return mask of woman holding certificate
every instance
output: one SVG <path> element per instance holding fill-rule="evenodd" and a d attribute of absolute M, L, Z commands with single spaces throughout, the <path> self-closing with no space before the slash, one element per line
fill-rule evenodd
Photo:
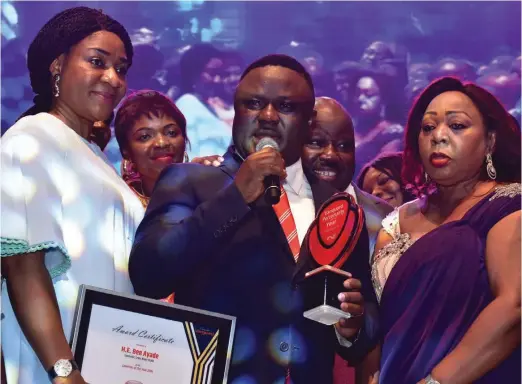
<path fill-rule="evenodd" d="M 100 11 L 84 7 L 75 7 L 57 14 L 39 32 L 28 50 L 28 66 L 36 102 L 3 137 L 1 151 L 2 160 L 1 179 L 2 216 L 1 235 L 2 274 L 7 284 L 2 291 L 2 309 L 5 317 L 2 323 L 2 345 L 6 366 L 8 383 L 29 384 L 49 383 L 49 379 L 56 383 L 85 383 L 74 362 L 69 343 L 79 284 L 85 284 L 122 292 L 132 292 L 127 270 L 127 261 L 136 228 L 143 215 L 143 208 L 139 200 L 110 165 L 98 146 L 89 141 L 94 123 L 107 120 L 126 91 L 126 73 L 132 63 L 133 49 L 129 36 L 122 25 Z"/>

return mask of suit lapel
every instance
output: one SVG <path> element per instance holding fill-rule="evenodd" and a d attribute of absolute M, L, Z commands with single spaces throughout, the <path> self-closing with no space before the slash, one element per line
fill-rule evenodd
<path fill-rule="evenodd" d="M 262 222 L 265 227 L 265 229 L 273 234 L 274 238 L 283 248 L 289 260 L 293 263 L 295 263 L 292 253 L 285 235 L 277 217 L 272 207 L 265 202 L 263 196 L 262 196 L 252 204 L 255 208 L 256 215 Z M 327 183 L 305 173 L 304 177 L 308 180 L 311 188 L 314 202 L 315 211 L 314 216 L 323 204 L 333 195 L 338 192 L 334 187 Z M 306 260 L 310 258 L 307 256 L 306 237 L 304 238 L 300 251 L 300 256 L 296 268 L 296 272 L 301 268 L 306 267 Z M 300 264 L 305 264 L 304 266 Z"/>
<path fill-rule="evenodd" d="M 288 257 L 288 260 L 294 263 L 294 260 L 286 237 L 272 206 L 267 203 L 262 194 L 257 200 L 250 204 L 252 211 L 252 215 L 261 222 L 262 227 L 264 231 L 271 233 L 274 240 L 282 249 Z M 233 180 L 241 164 L 242 160 L 236 153 L 232 145 L 224 156 L 224 160 L 220 168 L 225 173 Z"/>
<path fill-rule="evenodd" d="M 292 263 L 295 263 L 292 253 L 285 234 L 279 222 L 279 220 L 272 206 L 266 203 L 263 196 L 262 196 L 256 200 L 253 205 L 255 208 L 253 209 L 255 216 L 261 221 L 264 230 L 271 234 L 274 240 Z"/>
<path fill-rule="evenodd" d="M 241 160 L 237 154 L 236 154 L 233 146 L 230 146 L 224 156 L 224 160 L 219 168 L 225 173 L 233 180 L 237 172 L 241 164 Z"/>
<path fill-rule="evenodd" d="M 382 226 L 382 221 L 384 217 L 394 209 L 384 201 L 360 190 L 356 185 L 353 185 L 358 204 L 363 208 L 365 218 L 366 228 L 368 232 L 369 240 L 369 258 L 371 261 L 378 233 Z"/>

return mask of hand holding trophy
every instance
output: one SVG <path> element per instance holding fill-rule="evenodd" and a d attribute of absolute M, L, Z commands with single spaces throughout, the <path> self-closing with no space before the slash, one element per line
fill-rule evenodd
<path fill-rule="evenodd" d="M 310 227 L 307 237 L 307 246 L 316 268 L 306 273 L 304 280 L 301 284 L 304 291 L 305 303 L 305 311 L 303 315 L 307 318 L 328 325 L 336 324 L 340 319 L 346 319 L 363 313 L 350 313 L 347 309 L 356 305 L 348 304 L 349 300 L 344 300 L 347 295 L 354 294 L 360 295 L 360 292 L 344 292 L 350 289 L 357 289 L 356 285 L 361 283 L 353 278 L 346 283 L 355 285 L 348 288 L 344 282 L 352 277 L 351 273 L 341 269 L 355 248 L 365 224 L 364 214 L 360 206 L 356 204 L 354 198 L 346 193 L 338 193 L 324 203 Z"/>

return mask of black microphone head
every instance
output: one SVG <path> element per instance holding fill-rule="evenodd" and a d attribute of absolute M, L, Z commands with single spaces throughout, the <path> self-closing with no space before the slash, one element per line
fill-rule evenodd
<path fill-rule="evenodd" d="M 266 187 L 264 194 L 265 200 L 269 205 L 274 205 L 278 203 L 279 203 L 281 194 L 280 186 L 278 185 L 279 181 L 277 179 L 273 184 L 275 185 L 269 185 L 267 189 Z"/>
<path fill-rule="evenodd" d="M 275 140 L 273 138 L 269 137 L 264 137 L 260 139 L 255 148 L 256 152 L 261 150 L 266 147 L 270 147 L 274 149 L 279 152 L 279 146 Z"/>

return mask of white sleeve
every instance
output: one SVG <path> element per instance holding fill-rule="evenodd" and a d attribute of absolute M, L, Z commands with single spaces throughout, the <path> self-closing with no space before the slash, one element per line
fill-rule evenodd
<path fill-rule="evenodd" d="M 64 243 L 62 227 L 62 197 L 48 170 L 59 157 L 59 151 L 52 154 L 53 148 L 42 147 L 42 142 L 38 140 L 36 136 L 26 132 L 18 132 L 11 135 L 9 131 L 2 139 L 1 148 L 1 159 L 0 180 L 1 190 L 0 253 L 1 257 L 20 257 L 25 254 L 40 251 L 45 251 L 45 263 L 53 279 L 70 269 L 71 261 Z"/>

